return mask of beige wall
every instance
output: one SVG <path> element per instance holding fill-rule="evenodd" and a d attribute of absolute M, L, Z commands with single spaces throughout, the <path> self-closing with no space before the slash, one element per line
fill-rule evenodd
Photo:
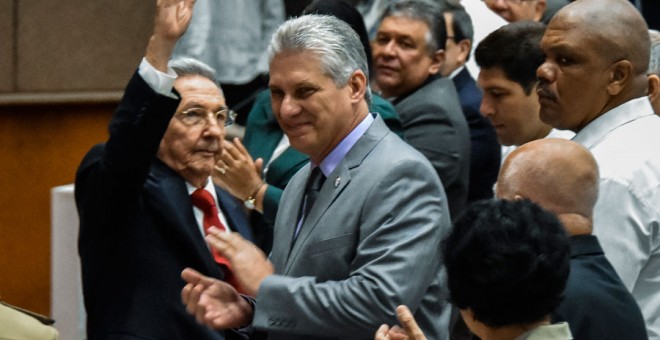
<path fill-rule="evenodd" d="M 0 93 L 12 90 L 15 77 L 13 65 L 15 48 L 14 45 L 14 24 L 13 20 L 14 4 L 14 0 L 0 0 Z"/>
<path fill-rule="evenodd" d="M 154 1 L 118 0 L 97 0 L 91 1 L 69 0 L 48 1 L 30 0 L 1 0 L 0 5 L 0 68 L 3 72 L 0 84 L 0 102 L 7 102 L 10 94 L 66 94 L 95 91 L 105 92 L 121 90 L 143 54 L 152 24 Z"/>
<path fill-rule="evenodd" d="M 50 314 L 50 270 L 50 252 L 50 187 L 73 182 L 76 168 L 84 154 L 92 145 L 107 138 L 107 123 L 125 84 L 141 59 L 151 28 L 155 1 L 131 0 L 66 0 L 50 1 L 28 0 L 0 0 L 0 278 L 0 298 L 16 305 L 45 314 Z"/>

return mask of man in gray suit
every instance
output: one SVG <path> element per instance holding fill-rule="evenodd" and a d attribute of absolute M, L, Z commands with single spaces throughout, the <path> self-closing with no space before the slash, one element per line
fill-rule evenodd
<path fill-rule="evenodd" d="M 452 81 L 440 74 L 445 59 L 446 29 L 441 7 L 437 4 L 426 0 L 399 0 L 391 3 L 386 9 L 372 45 L 375 74 L 375 84 L 385 98 L 392 100 L 403 124 L 406 141 L 429 159 L 441 180 L 448 198 L 451 217 L 455 218 L 467 202 L 469 180 L 470 152 L 471 147 L 469 129 L 461 108 L 458 95 Z"/>
<path fill-rule="evenodd" d="M 293 147 L 310 156 L 311 164 L 305 166 L 293 177 L 283 193 L 274 228 L 274 243 L 269 262 L 261 251 L 235 233 L 229 234 L 215 231 L 207 238 L 212 246 L 229 259 L 235 274 L 246 294 L 254 297 L 254 302 L 243 298 L 229 285 L 187 269 L 181 275 L 188 283 L 182 292 L 182 301 L 198 321 L 218 329 L 250 325 L 254 329 L 268 332 L 268 339 L 371 339 L 375 329 L 384 322 L 396 322 L 394 308 L 401 303 L 408 303 L 426 335 L 434 339 L 447 339 L 450 306 L 446 303 L 445 273 L 439 252 L 441 240 L 451 226 L 443 187 L 428 160 L 390 131 L 379 116 L 368 111 L 370 96 L 366 58 L 358 37 L 348 25 L 333 17 L 309 15 L 287 21 L 275 34 L 270 46 L 270 86 L 273 112 Z"/>

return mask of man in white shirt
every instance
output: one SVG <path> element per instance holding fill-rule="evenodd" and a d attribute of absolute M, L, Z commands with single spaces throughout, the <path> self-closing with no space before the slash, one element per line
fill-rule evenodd
<path fill-rule="evenodd" d="M 646 24 L 637 10 L 626 0 L 581 0 L 564 7 L 551 21 L 542 40 L 542 47 L 547 59 L 536 72 L 540 80 L 538 91 L 541 105 L 540 118 L 555 128 L 572 130 L 578 134 L 573 138 L 592 152 L 600 168 L 600 195 L 594 212 L 594 233 L 601 241 L 606 255 L 640 306 L 646 322 L 648 334 L 651 339 L 660 339 L 660 147 L 660 118 L 654 114 L 647 95 L 649 52 L 649 38 Z"/>

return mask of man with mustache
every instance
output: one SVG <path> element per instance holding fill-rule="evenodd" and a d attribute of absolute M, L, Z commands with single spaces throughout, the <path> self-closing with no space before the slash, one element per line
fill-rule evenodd
<path fill-rule="evenodd" d="M 592 152 L 600 168 L 600 195 L 594 210 L 594 233 L 601 241 L 605 253 L 626 286 L 632 293 L 643 313 L 650 339 L 660 339 L 660 148 L 660 118 L 654 114 L 647 95 L 650 39 L 647 26 L 640 14 L 627 0 L 581 0 L 568 5 L 558 12 L 548 26 L 541 44 L 547 60 L 538 68 L 537 75 L 540 81 L 538 91 L 541 107 L 540 118 L 555 128 L 572 130 L 578 134 L 573 138 Z"/>
<path fill-rule="evenodd" d="M 180 304 L 179 291 L 183 285 L 179 273 L 187 266 L 194 266 L 205 274 L 219 279 L 228 278 L 231 272 L 220 258 L 211 253 L 204 237 L 207 217 L 215 226 L 239 232 L 250 239 L 248 225 L 240 206 L 229 194 L 214 186 L 210 178 L 213 167 L 221 153 L 225 127 L 232 119 L 221 90 L 213 79 L 213 72 L 208 66 L 191 59 L 168 62 L 175 44 L 186 28 L 191 16 L 193 0 L 159 0 L 157 7 L 153 33 L 148 45 L 145 57 L 127 87 L 123 98 L 110 123 L 110 137 L 107 143 L 94 146 L 85 157 L 77 172 L 75 197 L 80 218 L 79 251 L 81 262 L 84 300 L 87 313 L 87 339 L 225 339 L 236 333 L 211 330 L 196 323 Z M 206 197 L 208 206 L 200 205 L 196 197 Z"/>
<path fill-rule="evenodd" d="M 375 71 L 374 82 L 384 97 L 392 101 L 402 121 L 406 141 L 430 160 L 441 180 L 447 194 L 452 219 L 462 210 L 466 203 L 469 189 L 470 141 L 469 129 L 461 108 L 458 95 L 451 80 L 440 75 L 445 58 L 446 28 L 442 13 L 442 9 L 438 4 L 424 0 L 399 0 L 389 4 L 383 15 L 382 20 L 372 44 Z"/>

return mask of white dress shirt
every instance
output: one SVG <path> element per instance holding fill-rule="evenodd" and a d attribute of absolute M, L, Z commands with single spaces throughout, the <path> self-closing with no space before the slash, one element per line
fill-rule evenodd
<path fill-rule="evenodd" d="M 627 102 L 607 112 L 590 123 L 573 138 L 592 152 L 599 166 L 600 176 L 599 198 L 594 211 L 594 233 L 599 239 L 607 257 L 640 306 L 646 322 L 650 339 L 660 339 L 660 118 L 653 113 L 648 97 L 644 96 Z"/>

